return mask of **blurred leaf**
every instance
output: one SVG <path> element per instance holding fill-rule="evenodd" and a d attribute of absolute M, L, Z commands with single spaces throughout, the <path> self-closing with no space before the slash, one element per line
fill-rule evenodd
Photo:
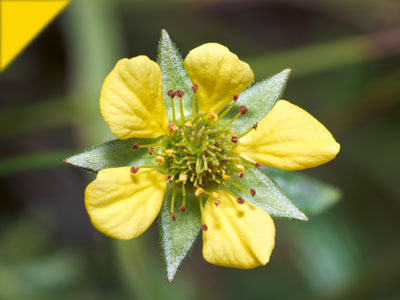
<path fill-rule="evenodd" d="M 159 254 L 155 245 L 148 242 L 151 235 L 145 234 L 138 238 L 127 241 L 113 239 L 112 243 L 116 256 L 116 261 L 119 266 L 120 274 L 120 279 L 125 286 L 130 295 L 129 299 L 136 299 L 151 300 L 155 299 L 176 300 L 196 299 L 195 295 L 199 293 L 199 289 L 191 280 L 191 276 L 183 276 L 177 279 L 172 286 L 166 281 L 160 266 Z M 203 297 L 199 297 L 201 300 Z"/>
<path fill-rule="evenodd" d="M 294 49 L 285 50 L 274 53 L 269 53 L 251 57 L 245 59 L 252 67 L 257 79 L 268 70 L 270 72 L 276 72 L 285 66 L 290 67 L 294 70 L 293 76 L 306 75 L 349 65 L 378 59 L 382 57 L 394 55 L 399 53 L 398 37 L 400 28 L 394 28 L 372 34 L 357 36 L 315 44 Z"/>
<path fill-rule="evenodd" d="M 302 174 L 295 172 L 290 172 L 268 167 L 262 167 L 262 170 L 272 178 L 288 196 L 302 211 L 308 215 L 314 215 L 320 213 L 334 204 L 340 199 L 341 193 L 337 188 Z"/>
<path fill-rule="evenodd" d="M 163 203 L 160 214 L 160 231 L 161 245 L 166 266 L 167 277 L 170 283 L 173 280 L 178 268 L 185 258 L 190 252 L 200 231 L 201 225 L 201 214 L 197 198 L 196 198 L 192 192 L 186 194 L 186 212 L 183 213 L 176 209 L 182 204 L 182 197 L 181 193 L 177 193 L 175 200 L 175 211 L 177 214 L 176 222 L 172 220 L 171 213 L 172 185 L 169 185 Z"/>
<path fill-rule="evenodd" d="M 248 109 L 247 113 L 236 120 L 231 126 L 235 134 L 239 135 L 247 131 L 254 124 L 262 119 L 273 107 L 277 100 L 279 100 L 285 88 L 291 69 L 285 69 L 279 73 L 256 84 L 250 87 L 239 96 L 239 99 L 227 116 L 226 119 L 232 119 L 238 112 L 239 106 L 245 105 Z"/>
<path fill-rule="evenodd" d="M 158 50 L 158 63 L 160 66 L 162 74 L 162 84 L 165 103 L 170 120 L 172 120 L 172 108 L 170 98 L 167 94 L 169 90 L 175 91 L 179 89 L 184 91 L 185 93 L 182 99 L 185 118 L 192 116 L 192 96 L 193 98 L 192 84 L 183 63 L 183 61 L 176 47 L 170 38 L 166 30 L 162 30 Z M 175 114 L 178 120 L 180 115 L 179 105 L 179 101 L 175 96 L 174 100 Z"/>
<path fill-rule="evenodd" d="M 39 258 L 35 257 L 33 261 L 14 263 L 0 263 L 0 299 L 29 299 L 26 297 L 37 295 L 45 295 L 61 289 L 68 289 L 75 285 L 79 284 L 81 278 L 84 271 L 82 263 L 77 254 L 69 251 L 64 251 L 44 256 Z"/>
<path fill-rule="evenodd" d="M 92 149 L 77 155 L 67 158 L 64 162 L 78 167 L 92 171 L 97 172 L 103 169 L 127 166 L 141 166 L 154 164 L 154 156 L 148 154 L 148 148 L 142 148 L 135 150 L 131 148 L 136 142 L 140 142 L 143 145 L 157 143 L 160 139 L 142 139 L 132 138 L 134 139 L 121 140 L 117 139 L 105 143 Z"/>
<path fill-rule="evenodd" d="M 72 151 L 61 151 L 59 152 L 50 152 L 31 154 L 22 155 L 5 158 L 0 160 L 0 176 L 6 176 L 22 172 L 53 167 L 62 166 L 64 158 L 72 154 Z"/>
<path fill-rule="evenodd" d="M 257 194 L 253 197 L 250 195 L 246 194 L 234 186 L 230 186 L 230 190 L 237 195 L 242 197 L 247 201 L 261 208 L 274 217 L 279 217 L 295 219 L 304 221 L 309 220 L 290 200 L 279 187 L 278 185 L 259 169 L 246 168 L 245 178 L 241 179 L 236 176 L 232 176 L 230 181 L 231 181 L 241 186 L 247 190 L 254 189 Z"/>
<path fill-rule="evenodd" d="M 52 99 L 50 100 L 42 101 L 38 103 L 21 106 L 18 106 L 6 109 L 2 108 L 0 112 L 0 139 L 11 138 L 41 130 L 48 129 L 53 129 L 58 126 L 64 126 L 76 122 L 75 114 L 72 106 L 67 99 Z"/>

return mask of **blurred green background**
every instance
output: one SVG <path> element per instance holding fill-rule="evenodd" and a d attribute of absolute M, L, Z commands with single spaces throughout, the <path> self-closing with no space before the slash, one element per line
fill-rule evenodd
<path fill-rule="evenodd" d="M 400 2 L 395 0 L 285 0 L 281 1 L 211 0 L 203 1 L 163 0 L 75 0 L 0 76 L 0 299 L 391 299 L 400 299 L 400 158 Z M 156 225 L 139 239 L 123 242 L 104 237 L 92 227 L 84 208 L 84 188 L 94 175 L 63 164 L 64 158 L 112 138 L 99 113 L 98 101 L 101 82 L 119 58 L 145 54 L 155 60 L 159 35 L 162 28 L 166 28 L 184 56 L 193 48 L 205 42 L 218 42 L 227 46 L 252 66 L 258 80 L 289 67 L 293 69 L 284 97 L 308 111 L 328 127 L 343 148 L 334 162 L 303 172 L 336 185 L 344 194 L 338 204 L 306 223 L 278 220 L 276 246 L 269 265 L 253 270 L 236 270 L 213 266 L 202 260 L 200 241 L 177 275 L 173 285 L 168 284 L 164 273 Z"/>

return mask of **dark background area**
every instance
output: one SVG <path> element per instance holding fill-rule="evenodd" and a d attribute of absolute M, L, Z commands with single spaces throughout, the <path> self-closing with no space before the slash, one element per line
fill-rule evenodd
<path fill-rule="evenodd" d="M 0 76 L 0 299 L 315 299 L 400 299 L 400 173 L 400 2 L 392 0 L 319 1 L 315 0 L 255 1 L 235 0 L 182 1 L 74 0 Z M 140 238 L 126 242 L 113 240 L 97 232 L 91 225 L 84 207 L 84 189 L 94 175 L 63 164 L 63 159 L 112 138 L 99 112 L 98 102 L 101 83 L 118 59 L 144 54 L 155 60 L 159 35 L 162 28 L 166 29 L 184 57 L 189 50 L 205 42 L 220 42 L 253 67 L 257 81 L 289 67 L 293 69 L 284 97 L 308 111 L 329 129 L 341 145 L 341 151 L 334 161 L 304 173 L 337 186 L 344 195 L 336 205 L 305 223 L 276 219 L 277 237 L 276 246 L 269 265 L 252 270 L 237 270 L 213 266 L 202 260 L 200 240 L 190 257 L 184 263 L 173 284 L 169 286 L 164 274 L 156 224 Z"/>

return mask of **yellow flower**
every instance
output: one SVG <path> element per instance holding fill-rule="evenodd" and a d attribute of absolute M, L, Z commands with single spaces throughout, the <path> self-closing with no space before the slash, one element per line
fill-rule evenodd
<path fill-rule="evenodd" d="M 101 91 L 100 104 L 101 113 L 113 134 L 120 139 L 139 138 L 161 138 L 162 142 L 154 146 L 156 153 L 162 153 L 155 158 L 160 164 L 152 166 L 131 166 L 101 170 L 94 181 L 86 188 L 85 203 L 93 225 L 104 234 L 121 239 L 130 239 L 139 236 L 153 223 L 160 210 L 168 184 L 174 185 L 173 197 L 163 201 L 171 201 L 171 215 L 173 220 L 180 221 L 174 209 L 175 192 L 178 186 L 182 191 L 183 198 L 180 210 L 185 213 L 186 193 L 194 193 L 200 199 L 201 217 L 203 236 L 203 257 L 210 263 L 223 266 L 248 269 L 267 264 L 274 246 L 275 234 L 274 223 L 268 213 L 235 194 L 223 185 L 234 176 L 245 177 L 244 169 L 264 165 L 287 170 L 299 170 L 316 166 L 333 160 L 340 148 L 328 130 L 307 112 L 285 100 L 279 100 L 268 114 L 257 124 L 248 124 L 249 130 L 240 136 L 231 135 L 230 125 L 238 118 L 247 113 L 247 107 L 241 106 L 237 115 L 226 123 L 219 120 L 234 106 L 228 104 L 238 101 L 238 97 L 255 79 L 249 66 L 223 46 L 215 43 L 207 43 L 190 51 L 184 62 L 196 96 L 198 109 L 189 120 L 182 115 L 180 121 L 173 110 L 173 120 L 169 120 L 163 97 L 160 66 L 145 56 L 120 60 L 105 80 Z M 185 91 L 170 91 L 165 101 L 181 101 Z M 256 193 L 255 189 L 246 190 L 238 186 L 244 192 L 254 197 Z M 201 199 L 203 195 L 208 195 L 205 205 Z M 147 146 L 136 143 L 134 149 Z"/>

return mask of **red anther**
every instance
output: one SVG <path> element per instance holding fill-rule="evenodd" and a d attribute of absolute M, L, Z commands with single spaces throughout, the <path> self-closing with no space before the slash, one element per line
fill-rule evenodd
<path fill-rule="evenodd" d="M 135 151 L 136 150 L 140 148 L 140 142 L 136 142 L 132 147 Z"/>
<path fill-rule="evenodd" d="M 215 199 L 213 203 L 214 203 L 217 208 L 220 204 L 220 200 L 219 199 Z"/>
<path fill-rule="evenodd" d="M 167 94 L 172 100 L 175 96 L 175 92 L 173 90 L 169 90 L 167 93 Z"/>
<path fill-rule="evenodd" d="M 236 102 L 238 101 L 239 97 L 239 95 L 234 95 L 233 97 L 233 101 Z"/>
<path fill-rule="evenodd" d="M 242 172 L 241 171 L 238 175 L 239 178 L 243 178 L 244 177 L 244 173 Z"/>
<path fill-rule="evenodd" d="M 247 107 L 243 105 L 239 107 L 239 112 L 242 114 L 246 114 L 248 111 Z"/>
<path fill-rule="evenodd" d="M 149 147 L 148 150 L 149 155 L 152 155 L 154 153 L 154 149 L 151 147 Z"/>
<path fill-rule="evenodd" d="M 242 204 L 246 201 L 241 197 L 240 197 L 236 199 L 236 200 L 238 204 Z"/>
<path fill-rule="evenodd" d="M 168 181 L 172 178 L 172 176 L 167 174 L 165 177 L 165 180 Z"/>
<path fill-rule="evenodd" d="M 184 94 L 185 93 L 181 90 L 177 90 L 175 93 L 176 96 L 180 98 L 182 98 Z"/>
<path fill-rule="evenodd" d="M 206 224 L 202 224 L 201 228 L 203 231 L 207 231 L 208 229 L 208 228 Z"/>
<path fill-rule="evenodd" d="M 254 123 L 252 127 L 255 131 L 257 129 L 258 123 L 257 121 L 255 124 Z"/>
<path fill-rule="evenodd" d="M 256 194 L 256 191 L 254 189 L 250 189 L 250 193 L 253 198 Z"/>
<path fill-rule="evenodd" d="M 184 213 L 186 211 L 186 207 L 182 204 L 180 208 L 179 209 L 180 211 Z"/>
<path fill-rule="evenodd" d="M 139 170 L 139 168 L 131 167 L 130 171 L 132 172 L 130 173 L 137 174 Z"/>
<path fill-rule="evenodd" d="M 177 217 L 177 215 L 175 212 L 171 214 L 172 220 L 175 221 L 176 221 Z"/>
<path fill-rule="evenodd" d="M 258 163 L 255 164 L 255 167 L 258 168 L 262 166 L 262 164 L 258 162 Z"/>
<path fill-rule="evenodd" d="M 198 85 L 196 84 L 195 83 L 192 87 L 193 92 L 196 93 L 198 89 Z"/>
<path fill-rule="evenodd" d="M 232 136 L 231 139 L 232 144 L 233 143 L 237 143 L 238 139 L 237 136 Z"/>

